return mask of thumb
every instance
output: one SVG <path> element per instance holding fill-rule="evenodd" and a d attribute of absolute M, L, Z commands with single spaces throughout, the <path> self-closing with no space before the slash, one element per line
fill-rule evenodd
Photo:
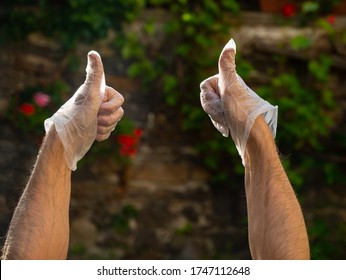
<path fill-rule="evenodd" d="M 86 79 L 84 83 L 85 84 L 90 84 L 91 94 L 95 95 L 98 94 L 102 101 L 105 93 L 105 78 L 102 60 L 101 61 L 101 57 L 98 52 L 92 50 L 88 54 L 88 63 L 86 69 L 86 74 L 87 72 Z"/>
<path fill-rule="evenodd" d="M 232 83 L 232 80 L 237 79 L 236 72 L 235 58 L 236 50 L 236 46 L 235 42 L 232 38 L 224 47 L 220 55 L 218 65 L 220 77 L 220 81 L 223 83 L 228 82 Z"/>

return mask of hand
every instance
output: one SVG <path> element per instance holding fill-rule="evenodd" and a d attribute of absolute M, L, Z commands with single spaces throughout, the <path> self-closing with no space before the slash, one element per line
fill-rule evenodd
<path fill-rule="evenodd" d="M 232 38 L 226 45 L 220 54 L 218 66 L 219 68 L 219 74 L 211 77 L 201 83 L 201 101 L 204 111 L 209 114 L 215 127 L 226 137 L 230 134 L 235 143 L 240 155 L 244 162 L 244 154 L 248 137 L 254 122 L 259 115 L 262 115 L 267 123 L 270 127 L 273 135 L 275 137 L 277 122 L 277 106 L 273 106 L 258 96 L 255 92 L 250 89 L 236 72 L 235 58 L 236 50 L 236 45 Z"/>
<path fill-rule="evenodd" d="M 76 164 L 86 153 L 90 148 L 95 139 L 99 141 L 107 139 L 111 131 L 113 130 L 123 114 L 121 106 L 124 100 L 122 96 L 112 88 L 106 87 L 102 61 L 100 55 L 94 51 L 88 52 L 88 64 L 86 70 L 87 74 L 85 82 L 67 102 L 50 118 L 45 121 L 45 129 L 47 134 L 53 123 L 65 150 L 65 157 L 68 165 L 71 170 L 76 170 Z"/>

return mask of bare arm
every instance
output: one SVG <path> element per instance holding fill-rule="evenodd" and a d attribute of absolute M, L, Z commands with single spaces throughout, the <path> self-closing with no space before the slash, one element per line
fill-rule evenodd
<path fill-rule="evenodd" d="M 310 255 L 308 238 L 304 221 L 301 209 L 297 199 L 281 163 L 276 148 L 271 132 L 262 117 L 258 117 L 250 133 L 246 148 L 245 157 L 245 186 L 247 202 L 249 231 L 249 241 L 252 257 L 255 259 L 309 259 Z"/>
<path fill-rule="evenodd" d="M 252 257 L 256 259 L 309 259 L 309 244 L 303 216 L 297 199 L 281 163 L 276 148 L 273 137 L 276 131 L 276 123 L 277 109 L 262 99 L 247 86 L 236 73 L 235 57 L 236 53 L 235 41 L 230 40 L 221 52 L 219 60 L 219 74 L 211 77 L 201 83 L 201 101 L 203 109 L 211 118 L 213 125 L 225 136 L 231 135 L 245 166 L 245 186 L 247 202 L 249 229 L 249 241 Z"/>
<path fill-rule="evenodd" d="M 54 127 L 52 127 L 45 139 L 35 165 L 30 179 L 21 198 L 13 216 L 3 251 L 3 259 L 65 259 L 67 254 L 69 237 L 69 216 L 68 212 L 70 199 L 71 180 L 71 172 L 66 163 L 64 156 L 64 148 L 56 132 Z"/>
<path fill-rule="evenodd" d="M 69 238 L 69 209 L 71 186 L 71 170 L 75 170 L 77 161 L 82 158 L 95 140 L 102 141 L 107 139 L 124 113 L 121 107 L 124 101 L 122 95 L 110 87 L 105 87 L 102 101 L 99 94 L 103 75 L 103 68 L 100 56 L 94 52 L 90 52 L 87 76 L 85 83 L 79 88 L 73 97 L 75 99 L 64 104 L 53 117 L 59 117 L 68 125 L 67 136 L 64 146 L 54 121 L 50 123 L 48 130 L 29 181 L 21 197 L 12 219 L 4 246 L 2 259 L 65 259 L 67 255 Z M 84 143 L 86 138 L 90 139 Z M 71 120 L 66 121 L 67 117 Z"/>

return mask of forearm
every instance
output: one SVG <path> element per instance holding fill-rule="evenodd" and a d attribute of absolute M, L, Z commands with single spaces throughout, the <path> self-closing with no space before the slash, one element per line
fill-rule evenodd
<path fill-rule="evenodd" d="M 64 149 L 56 132 L 53 126 L 46 137 L 39 154 L 31 176 L 19 202 L 12 219 L 3 251 L 3 259 L 65 259 L 67 254 L 68 245 L 69 217 L 68 211 L 70 199 L 71 177 L 71 172 L 66 163 L 64 156 Z"/>
<path fill-rule="evenodd" d="M 245 180 L 249 225 L 249 242 L 252 255 L 254 259 L 309 259 L 309 247 L 305 224 L 301 209 L 287 176 L 280 161 L 273 138 L 269 129 L 262 117 L 258 117 L 253 126 L 247 144 L 245 156 Z"/>

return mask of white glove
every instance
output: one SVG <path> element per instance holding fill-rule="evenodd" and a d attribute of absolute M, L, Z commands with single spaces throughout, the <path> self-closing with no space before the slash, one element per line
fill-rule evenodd
<path fill-rule="evenodd" d="M 244 163 L 244 156 L 247 140 L 251 129 L 257 117 L 261 114 L 270 128 L 275 139 L 275 133 L 276 135 L 278 107 L 272 105 L 258 96 L 255 92 L 250 89 L 236 72 L 235 60 L 236 48 L 235 42 L 232 38 L 225 46 L 221 53 L 218 64 L 219 70 L 218 74 L 207 79 L 200 84 L 201 92 L 200 96 L 203 109 L 210 117 L 215 127 L 226 137 L 230 134 Z"/>
<path fill-rule="evenodd" d="M 86 70 L 87 73 L 85 82 L 79 88 L 75 93 L 51 118 L 45 120 L 44 125 L 47 134 L 53 123 L 65 150 L 65 157 L 68 165 L 71 170 L 76 170 L 76 163 L 87 153 L 95 139 L 101 141 L 106 139 L 124 113 L 121 107 L 124 100 L 120 94 L 110 87 L 106 87 L 102 61 L 100 55 L 94 51 L 88 52 L 88 64 Z"/>

